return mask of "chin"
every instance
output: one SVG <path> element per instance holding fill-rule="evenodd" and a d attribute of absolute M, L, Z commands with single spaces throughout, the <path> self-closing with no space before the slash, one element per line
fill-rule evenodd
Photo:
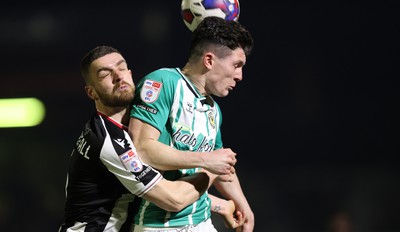
<path fill-rule="evenodd" d="M 226 93 L 221 94 L 221 97 L 225 97 L 229 95 L 230 92 L 228 91 L 224 92 Z"/>
<path fill-rule="evenodd" d="M 129 93 L 123 93 L 125 94 L 121 94 L 118 98 L 119 99 L 122 101 L 128 102 L 133 100 L 133 94 Z"/>

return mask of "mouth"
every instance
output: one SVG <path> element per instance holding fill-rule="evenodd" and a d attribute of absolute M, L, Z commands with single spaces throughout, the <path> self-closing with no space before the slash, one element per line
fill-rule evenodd
<path fill-rule="evenodd" d="M 130 85 L 126 84 L 121 84 L 117 89 L 117 91 L 124 91 L 128 89 L 130 89 Z"/>

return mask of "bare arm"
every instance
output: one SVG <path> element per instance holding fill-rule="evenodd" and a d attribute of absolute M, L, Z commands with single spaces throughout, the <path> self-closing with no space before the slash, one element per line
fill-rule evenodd
<path fill-rule="evenodd" d="M 230 148 L 221 149 L 210 152 L 203 152 L 181 151 L 173 148 L 158 141 L 160 133 L 156 128 L 136 118 L 131 118 L 129 125 L 129 133 L 132 138 L 136 148 L 142 159 L 146 163 L 150 164 L 154 167 L 161 170 L 172 170 L 192 168 L 201 167 L 215 174 L 227 175 L 235 172 L 233 167 L 236 163 L 236 154 Z"/>
<path fill-rule="evenodd" d="M 171 181 L 164 179 L 160 180 L 152 189 L 143 196 L 144 199 L 149 201 L 155 204 L 166 211 L 177 212 L 196 201 L 212 184 L 216 177 L 216 176 L 210 173 L 204 172 L 199 172 L 189 176 L 187 176 L 175 181 Z"/>
<path fill-rule="evenodd" d="M 209 197 L 210 198 L 212 202 L 211 207 L 211 212 L 216 214 L 222 217 L 223 220 L 226 227 L 230 229 L 233 229 L 243 225 L 244 221 L 243 215 L 240 211 L 236 211 L 234 202 L 231 200 L 225 200 L 210 194 Z"/>

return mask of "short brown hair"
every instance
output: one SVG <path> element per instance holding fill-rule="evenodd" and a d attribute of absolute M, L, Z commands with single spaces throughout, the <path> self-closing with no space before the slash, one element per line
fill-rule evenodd
<path fill-rule="evenodd" d="M 80 66 L 81 74 L 86 84 L 88 84 L 90 81 L 88 77 L 89 68 L 93 61 L 99 58 L 112 53 L 116 53 L 121 54 L 118 50 L 112 47 L 108 46 L 97 46 L 86 54 L 81 60 Z"/>

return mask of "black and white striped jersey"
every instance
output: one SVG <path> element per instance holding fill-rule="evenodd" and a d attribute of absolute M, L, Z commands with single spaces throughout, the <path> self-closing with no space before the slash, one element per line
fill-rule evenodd
<path fill-rule="evenodd" d="M 142 196 L 154 186 L 162 178 L 161 174 L 150 166 L 141 161 L 134 147 L 126 127 L 98 111 L 86 124 L 72 151 L 66 183 L 65 221 L 58 231 L 128 231 L 131 226 L 135 211 L 135 201 L 140 201 L 136 196 Z"/>

